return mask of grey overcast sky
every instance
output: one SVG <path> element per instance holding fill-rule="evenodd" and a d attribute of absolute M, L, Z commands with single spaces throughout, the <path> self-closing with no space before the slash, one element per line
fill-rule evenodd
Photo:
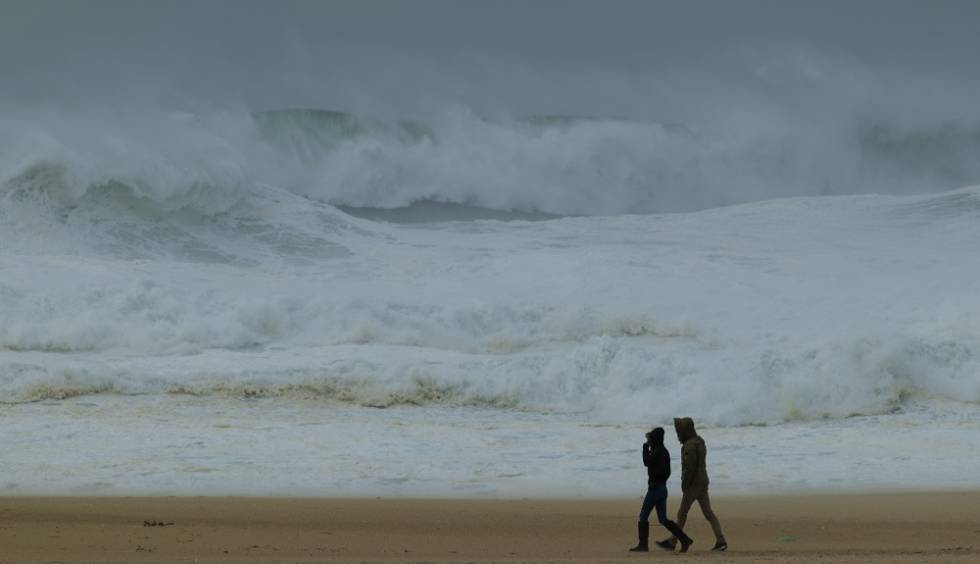
<path fill-rule="evenodd" d="M 930 65 L 950 65 L 977 69 L 980 46 L 980 2 L 973 0 L 713 0 L 496 1 L 400 0 L 307 1 L 287 0 L 179 1 L 141 0 L 0 0 L 0 38 L 5 64 L 51 61 L 75 49 L 164 49 L 180 43 L 229 56 L 258 57 L 258 62 L 295 43 L 314 51 L 338 43 L 422 53 L 477 52 L 540 62 L 632 66 L 646 66 L 748 42 L 796 41 L 840 50 L 868 63 L 904 61 Z"/>
<path fill-rule="evenodd" d="M 798 48 L 820 56 L 801 58 L 805 62 L 830 56 L 833 69 L 887 69 L 892 75 L 925 74 L 971 81 L 980 75 L 980 0 L 693 0 L 515 1 L 385 0 L 321 1 L 279 0 L 0 0 L 0 79 L 6 83 L 0 97 L 34 100 L 98 90 L 113 93 L 140 88 L 155 95 L 170 90 L 226 101 L 231 92 L 246 106 L 324 105 L 369 111 L 378 106 L 397 112 L 416 112 L 424 100 L 441 95 L 481 109 L 497 103 L 530 111 L 548 105 L 557 111 L 643 114 L 639 96 L 616 95 L 665 70 L 717 76 L 745 71 L 725 58 L 747 49 L 772 57 Z"/>

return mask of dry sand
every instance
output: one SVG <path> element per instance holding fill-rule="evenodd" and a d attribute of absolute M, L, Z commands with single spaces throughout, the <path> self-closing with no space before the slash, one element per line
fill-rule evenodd
<path fill-rule="evenodd" d="M 635 543 L 635 516 L 640 504 L 639 492 L 634 500 L 517 500 L 513 501 L 268 499 L 228 498 L 0 498 L 0 562 L 362 562 L 366 561 L 519 562 L 633 562 L 649 560 L 682 562 L 865 563 L 980 563 L 980 493 L 895 494 L 713 498 L 732 548 L 725 554 L 709 553 L 713 538 L 697 508 L 693 509 L 687 530 L 697 540 L 690 554 L 681 556 L 654 549 L 648 554 L 629 554 L 626 549 Z M 651 539 L 664 537 L 661 527 L 652 527 Z M 144 521 L 174 523 L 161 526 L 145 526 Z M 676 495 L 670 509 L 675 512 Z"/>

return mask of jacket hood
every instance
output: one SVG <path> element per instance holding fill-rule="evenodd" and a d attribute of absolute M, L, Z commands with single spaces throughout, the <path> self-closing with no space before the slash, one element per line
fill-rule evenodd
<path fill-rule="evenodd" d="M 689 417 L 685 417 L 683 418 L 674 418 L 674 424 L 679 442 L 683 443 L 692 438 L 696 437 L 697 435 L 694 424 L 693 419 Z"/>
<path fill-rule="evenodd" d="M 654 448 L 663 447 L 664 445 L 664 439 L 665 433 L 664 429 L 660 427 L 656 427 L 650 431 L 648 435 L 650 443 Z"/>

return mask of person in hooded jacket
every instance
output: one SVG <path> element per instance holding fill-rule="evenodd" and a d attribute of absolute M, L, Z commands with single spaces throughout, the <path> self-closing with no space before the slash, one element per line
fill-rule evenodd
<path fill-rule="evenodd" d="M 697 434 L 692 418 L 686 417 L 673 419 L 678 439 L 682 446 L 682 497 L 677 516 L 677 524 L 681 529 L 685 525 L 688 513 L 694 502 L 698 502 L 704 516 L 709 522 L 716 537 L 716 543 L 711 550 L 724 552 L 728 547 L 718 519 L 711 507 L 708 491 L 709 480 L 706 468 L 706 446 L 704 440 Z M 675 534 L 669 539 L 657 542 L 658 546 L 670 550 L 675 548 L 677 540 L 681 540 L 683 552 L 684 542 L 680 536 Z"/>
<path fill-rule="evenodd" d="M 629 551 L 648 551 L 649 527 L 649 516 L 655 507 L 657 513 L 658 521 L 680 541 L 682 547 L 680 552 L 686 552 L 692 541 L 677 524 L 667 518 L 666 506 L 668 495 L 666 484 L 671 472 L 670 456 L 664 444 L 664 428 L 657 427 L 646 434 L 647 441 L 642 446 L 643 463 L 647 467 L 648 479 L 648 490 L 643 502 L 639 516 L 638 527 L 639 543 Z"/>

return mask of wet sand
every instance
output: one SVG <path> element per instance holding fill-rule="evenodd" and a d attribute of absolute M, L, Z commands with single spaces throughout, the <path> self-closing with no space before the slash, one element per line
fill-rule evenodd
<path fill-rule="evenodd" d="M 697 540 L 689 555 L 671 554 L 653 547 L 648 554 L 629 554 L 626 549 L 635 543 L 635 517 L 641 498 L 629 500 L 457 500 L 222 498 L 49 497 L 45 498 L 0 498 L 0 562 L 370 562 L 375 561 L 440 562 L 630 562 L 665 559 L 676 562 L 881 563 L 980 563 L 980 492 L 806 496 L 716 497 L 712 500 L 732 549 L 722 554 L 708 552 L 714 538 L 696 506 L 692 511 L 687 531 Z M 651 540 L 664 537 L 662 527 L 652 526 Z M 677 495 L 672 497 L 671 514 L 676 510 Z"/>

